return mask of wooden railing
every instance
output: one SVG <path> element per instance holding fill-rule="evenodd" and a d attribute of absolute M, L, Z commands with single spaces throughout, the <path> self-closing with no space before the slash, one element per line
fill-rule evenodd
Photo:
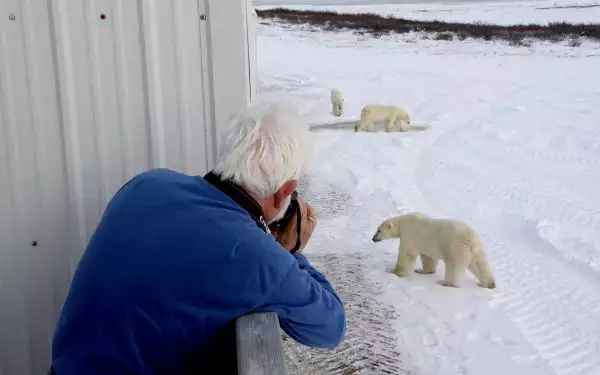
<path fill-rule="evenodd" d="M 287 371 L 278 317 L 275 313 L 257 313 L 244 316 L 237 319 L 235 328 L 236 332 L 236 345 L 238 366 L 238 375 L 288 375 Z"/>

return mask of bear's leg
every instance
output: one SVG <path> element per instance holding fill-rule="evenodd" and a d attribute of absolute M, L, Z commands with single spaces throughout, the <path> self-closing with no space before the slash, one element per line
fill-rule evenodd
<path fill-rule="evenodd" d="M 371 120 L 366 123 L 366 127 L 367 131 L 372 132 L 374 131 L 374 122 L 375 121 Z"/>
<path fill-rule="evenodd" d="M 386 132 L 392 132 L 394 129 L 394 119 L 391 117 L 387 117 L 384 121 L 384 127 Z"/>
<path fill-rule="evenodd" d="M 478 286 L 485 288 L 494 289 L 496 286 L 494 278 L 490 267 L 485 258 L 480 255 L 473 257 L 468 268 L 476 277 L 479 281 Z"/>
<path fill-rule="evenodd" d="M 467 256 L 468 253 L 462 249 L 458 254 L 454 254 L 447 252 L 446 253 L 451 255 L 444 258 L 445 268 L 445 279 L 441 281 L 438 281 L 438 284 L 449 287 L 459 287 L 460 283 L 465 272 L 471 260 L 471 257 Z"/>
<path fill-rule="evenodd" d="M 364 122 L 361 120 L 362 121 L 358 121 L 355 126 L 355 132 L 359 132 L 360 130 L 364 129 Z"/>
<path fill-rule="evenodd" d="M 403 277 L 409 274 L 413 270 L 416 260 L 418 253 L 408 246 L 404 245 L 401 241 L 399 252 L 399 254 L 395 268 L 393 272 L 399 277 Z"/>
<path fill-rule="evenodd" d="M 422 269 L 415 270 L 416 273 L 423 274 L 433 274 L 435 273 L 437 268 L 438 260 L 428 256 L 422 253 L 420 253 L 420 257 L 423 265 Z"/>

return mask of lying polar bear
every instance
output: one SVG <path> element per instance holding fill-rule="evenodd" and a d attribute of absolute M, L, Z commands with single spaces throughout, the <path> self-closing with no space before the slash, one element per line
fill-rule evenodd
<path fill-rule="evenodd" d="M 342 94 L 339 89 L 333 88 L 331 90 L 330 97 L 332 109 L 333 114 L 338 117 L 343 115 L 344 107 L 344 100 Z"/>
<path fill-rule="evenodd" d="M 393 217 L 383 222 L 378 228 L 372 240 L 376 242 L 392 238 L 400 238 L 399 256 L 394 271 L 396 275 L 403 277 L 412 271 L 418 254 L 421 258 L 423 269 L 414 271 L 421 274 L 432 274 L 436 272 L 438 260 L 443 259 L 445 267 L 445 279 L 437 283 L 446 286 L 458 287 L 464 272 L 467 268 L 476 276 L 479 281 L 478 285 L 485 288 L 493 289 L 496 285 L 491 269 L 486 259 L 486 255 L 481 242 L 474 230 L 464 223 L 453 219 L 436 219 L 419 212 L 412 212 L 404 215 Z"/>
<path fill-rule="evenodd" d="M 408 113 L 404 110 L 394 105 L 384 105 L 370 104 L 362 108 L 360 121 L 356 124 L 355 129 L 356 132 L 365 129 L 372 131 L 375 129 L 373 127 L 375 122 L 383 121 L 386 132 L 397 131 L 407 131 L 405 124 L 410 124 L 410 119 Z"/>

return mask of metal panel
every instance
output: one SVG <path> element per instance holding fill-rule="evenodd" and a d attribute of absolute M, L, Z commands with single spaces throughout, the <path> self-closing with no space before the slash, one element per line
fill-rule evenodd
<path fill-rule="evenodd" d="M 154 167 L 168 167 L 189 173 L 204 174 L 214 163 L 216 125 L 224 122 L 229 114 L 247 103 L 253 66 L 249 68 L 246 0 L 92 0 L 1 0 L 0 5 L 0 375 L 45 373 L 49 363 L 53 331 L 75 267 L 109 199 L 124 182 L 139 172 Z"/>
<path fill-rule="evenodd" d="M 214 108 L 214 120 L 218 124 L 225 122 L 229 116 L 231 104 L 249 101 L 251 89 L 250 80 L 254 76 L 249 74 L 249 55 L 247 35 L 248 25 L 247 13 L 248 9 L 246 1 L 218 0 L 205 0 L 208 16 L 208 26 L 207 31 L 210 53 L 214 62 L 218 60 L 219 64 L 211 64 L 211 81 L 213 85 L 215 98 L 227 97 L 228 101 L 216 101 Z M 219 128 L 216 128 L 216 140 L 220 139 Z M 240 33 L 236 32 L 231 27 L 239 27 Z M 238 54 L 234 59 L 233 50 Z"/>

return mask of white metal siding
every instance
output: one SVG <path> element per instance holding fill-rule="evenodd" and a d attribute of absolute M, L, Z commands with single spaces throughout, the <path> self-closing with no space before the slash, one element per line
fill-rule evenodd
<path fill-rule="evenodd" d="M 50 357 L 53 331 L 76 264 L 107 202 L 119 187 L 133 175 L 152 167 L 167 167 L 190 173 L 203 174 L 212 166 L 216 149 L 215 136 L 231 112 L 245 105 L 252 96 L 254 75 L 252 27 L 248 37 L 248 6 L 244 0 L 0 0 L 0 375 L 42 374 L 46 372 Z"/>

